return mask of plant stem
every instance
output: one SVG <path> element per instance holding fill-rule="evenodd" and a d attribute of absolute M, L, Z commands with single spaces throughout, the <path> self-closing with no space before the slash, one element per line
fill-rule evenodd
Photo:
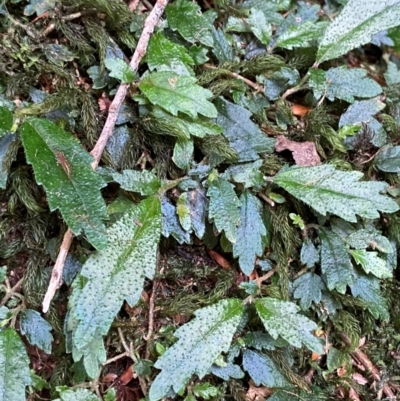
<path fill-rule="evenodd" d="M 307 88 L 308 87 L 302 86 L 308 81 L 309 77 L 309 73 L 305 74 L 301 80 L 300 80 L 298 85 L 292 88 L 287 89 L 283 94 L 281 97 L 281 99 L 285 99 L 289 96 L 297 92 Z"/>
<path fill-rule="evenodd" d="M 6 282 L 6 293 L 1 302 L 0 303 L 0 307 L 4 306 L 8 301 L 10 299 L 18 293 L 19 288 L 22 284 L 24 279 L 22 278 L 11 288 L 9 285 L 8 279 Z M 7 284 L 8 282 L 8 286 Z"/>

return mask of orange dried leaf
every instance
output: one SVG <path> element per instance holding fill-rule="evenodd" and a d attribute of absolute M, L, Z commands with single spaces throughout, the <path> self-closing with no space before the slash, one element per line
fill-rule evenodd
<path fill-rule="evenodd" d="M 291 107 L 291 108 L 293 115 L 302 117 L 311 111 L 311 108 L 302 105 L 296 104 Z"/>
<path fill-rule="evenodd" d="M 225 269 L 230 269 L 231 267 L 230 263 L 221 255 L 216 252 L 216 251 L 208 249 L 207 251 L 210 256 L 217 264 Z"/>
<path fill-rule="evenodd" d="M 275 149 L 277 152 L 281 152 L 285 150 L 291 151 L 296 164 L 302 166 L 312 166 L 322 163 L 313 142 L 297 142 L 287 139 L 284 135 L 279 135 L 275 144 Z"/>
<path fill-rule="evenodd" d="M 119 379 L 121 385 L 126 385 L 133 379 L 134 375 L 133 365 L 131 365 L 122 373 Z"/>
<path fill-rule="evenodd" d="M 254 386 L 254 385 L 251 381 L 249 387 L 249 388 L 246 394 L 246 399 L 249 401 L 262 401 L 269 397 L 272 393 L 273 395 L 273 390 L 269 388 L 263 386 L 259 387 Z"/>

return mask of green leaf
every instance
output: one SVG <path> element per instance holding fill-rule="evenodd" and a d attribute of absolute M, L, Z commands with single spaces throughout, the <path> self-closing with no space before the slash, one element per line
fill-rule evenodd
<path fill-rule="evenodd" d="M 2 130 L 7 131 L 11 130 L 13 123 L 13 116 L 12 112 L 7 109 L 7 108 L 0 106 L 0 134 Z"/>
<path fill-rule="evenodd" d="M 108 230 L 109 244 L 104 250 L 92 254 L 82 267 L 81 276 L 86 278 L 87 282 L 77 297 L 73 298 L 71 315 L 79 322 L 73 334 L 74 345 L 82 351 L 98 334 L 106 335 L 113 320 L 125 300 L 132 306 L 138 302 L 143 288 L 145 277 L 152 279 L 155 273 L 158 244 L 161 232 L 161 207 L 159 199 L 151 197 L 143 201 L 135 208 L 127 213 Z"/>
<path fill-rule="evenodd" d="M 280 336 L 293 346 L 299 348 L 304 344 L 306 347 L 319 354 L 324 354 L 323 346 L 319 340 L 311 332 L 317 329 L 317 324 L 306 317 L 297 313 L 301 309 L 295 304 L 290 302 L 279 300 L 271 297 L 269 298 L 256 299 L 255 304 L 256 310 L 266 329 L 275 340 Z"/>
<path fill-rule="evenodd" d="M 385 80 L 388 86 L 390 86 L 395 85 L 400 83 L 400 71 L 397 67 L 395 63 L 389 61 L 386 72 L 384 74 Z"/>
<path fill-rule="evenodd" d="M 21 334 L 26 336 L 30 344 L 36 345 L 48 354 L 52 354 L 51 353 L 53 338 L 51 333 L 52 327 L 37 311 L 29 309 L 25 309 L 20 316 L 20 326 Z"/>
<path fill-rule="evenodd" d="M 234 60 L 233 50 L 231 45 L 228 41 L 224 33 L 221 29 L 215 29 L 213 26 L 212 32 L 214 43 L 213 52 L 217 58 L 221 63 Z"/>
<path fill-rule="evenodd" d="M 400 146 L 389 146 L 380 150 L 374 159 L 374 163 L 381 171 L 395 173 L 400 173 Z"/>
<path fill-rule="evenodd" d="M 299 25 L 293 25 L 281 35 L 278 38 L 275 46 L 288 49 L 310 47 L 313 41 L 318 40 L 328 25 L 328 23 L 324 21 L 317 22 L 313 21 L 308 21 L 304 23 Z"/>
<path fill-rule="evenodd" d="M 30 370 L 31 384 L 31 386 L 37 390 L 41 391 L 44 389 L 49 389 L 50 387 L 47 381 L 41 377 L 35 374 L 34 370 Z"/>
<path fill-rule="evenodd" d="M 382 91 L 381 86 L 375 81 L 367 76 L 367 70 L 360 68 L 347 68 L 348 67 L 344 66 L 329 69 L 326 73 L 326 97 L 331 101 L 335 100 L 335 98 L 344 100 L 350 103 L 354 103 L 354 97 L 371 98 L 379 95 Z"/>
<path fill-rule="evenodd" d="M 367 308 L 376 319 L 380 318 L 389 322 L 390 316 L 388 309 L 386 300 L 381 293 L 380 288 L 380 284 L 379 279 L 373 276 L 362 274 L 355 271 L 354 274 L 354 283 L 350 286 L 353 296 L 361 299 L 367 304 Z"/>
<path fill-rule="evenodd" d="M 350 260 L 348 252 L 341 238 L 335 233 L 326 229 L 320 229 L 321 247 L 321 269 L 326 279 L 327 286 L 329 290 L 335 289 L 340 293 L 345 294 L 347 286 L 353 284 L 353 272 L 354 270 Z"/>
<path fill-rule="evenodd" d="M 190 214 L 192 227 L 196 235 L 199 239 L 203 238 L 205 231 L 205 218 L 206 218 L 208 202 L 204 189 L 197 188 L 188 192 L 187 205 Z"/>
<path fill-rule="evenodd" d="M 63 67 L 65 62 L 71 61 L 76 57 L 66 46 L 58 44 L 44 44 L 43 47 L 44 53 L 50 62 L 55 64 L 60 67 Z"/>
<path fill-rule="evenodd" d="M 267 137 L 256 124 L 251 121 L 251 113 L 243 107 L 234 104 L 227 101 L 222 98 L 218 98 L 215 103 L 218 110 L 218 115 L 217 122 L 223 129 L 223 134 L 228 140 L 230 145 L 239 155 L 239 161 L 252 161 L 259 158 L 258 153 L 265 152 L 272 153 L 274 148 L 275 140 Z"/>
<path fill-rule="evenodd" d="M 369 252 L 365 250 L 348 250 L 354 259 L 357 264 L 362 266 L 363 270 L 367 273 L 371 273 L 377 277 L 382 279 L 385 278 L 392 278 L 392 273 L 387 267 L 386 261 L 378 256 L 378 252 Z"/>
<path fill-rule="evenodd" d="M 327 356 L 327 366 L 329 371 L 333 371 L 338 368 L 344 366 L 348 368 L 352 366 L 352 361 L 349 352 L 339 350 L 333 347 L 332 348 L 331 347 Z"/>
<path fill-rule="evenodd" d="M 267 387 L 285 387 L 290 385 L 290 384 L 283 374 L 280 372 L 278 367 L 274 361 L 268 356 L 252 350 L 246 349 L 243 353 L 243 367 L 249 374 L 256 386 L 263 385 Z"/>
<path fill-rule="evenodd" d="M 399 25 L 400 11 L 400 4 L 398 0 L 349 0 L 342 11 L 336 19 L 331 23 L 326 31 L 319 48 L 316 60 L 320 63 L 340 56 L 355 48 L 370 42 L 372 35 L 386 29 Z"/>
<path fill-rule="evenodd" d="M 61 401 L 100 401 L 98 397 L 87 389 L 81 389 L 80 388 L 73 390 L 67 389 L 60 392 Z"/>
<path fill-rule="evenodd" d="M 9 169 L 12 162 L 14 161 L 17 151 L 15 144 L 16 138 L 15 134 L 8 133 L 1 137 L 1 131 L 0 133 L 0 188 L 5 189 L 7 184 Z"/>
<path fill-rule="evenodd" d="M 259 39 L 262 44 L 268 45 L 271 39 L 272 33 L 272 26 L 267 21 L 265 14 L 261 11 L 257 9 L 253 8 L 250 15 L 248 21 L 255 36 Z"/>
<path fill-rule="evenodd" d="M 150 102 L 163 108 L 175 116 L 180 112 L 184 113 L 193 118 L 197 118 L 198 113 L 208 117 L 213 118 L 217 117 L 217 111 L 212 103 L 207 100 L 212 97 L 212 92 L 195 84 L 196 78 L 185 76 L 180 76 L 171 71 L 165 71 L 152 73 L 143 78 L 139 85 L 140 89 Z"/>
<path fill-rule="evenodd" d="M 207 374 L 211 366 L 221 352 L 227 352 L 237 327 L 242 317 L 243 310 L 242 301 L 238 299 L 225 299 L 213 305 L 195 311 L 196 318 L 178 329 L 173 335 L 179 339 L 172 347 L 168 349 L 162 357 L 157 360 L 155 367 L 162 370 L 154 380 L 150 389 L 149 396 L 150 401 L 156 401 L 166 396 L 171 387 L 177 393 L 195 373 L 201 379 Z"/>
<path fill-rule="evenodd" d="M 188 140 L 180 140 L 178 139 L 174 147 L 172 159 L 174 162 L 180 169 L 185 170 L 189 167 L 190 162 L 192 161 L 194 149 L 194 145 L 192 141 Z"/>
<path fill-rule="evenodd" d="M 213 37 L 211 31 L 213 26 L 211 22 L 201 14 L 200 7 L 195 3 L 185 0 L 178 0 L 166 7 L 166 12 L 168 23 L 171 29 L 176 30 L 181 34 L 184 39 L 191 43 L 199 42 L 207 46 L 212 47 L 213 45 Z"/>
<path fill-rule="evenodd" d="M 348 221 L 353 222 L 357 221 L 356 214 L 362 217 L 372 219 L 380 217 L 378 211 L 390 213 L 397 211 L 399 207 L 395 201 L 387 196 L 380 193 L 385 191 L 389 184 L 376 181 L 359 181 L 363 176 L 362 172 L 354 171 L 341 171 L 337 170 L 331 165 L 318 165 L 318 166 L 295 168 L 288 169 L 280 172 L 274 177 L 274 182 L 302 201 L 309 205 L 319 213 L 325 216 L 328 212 L 336 215 Z"/>
<path fill-rule="evenodd" d="M 193 393 L 196 397 L 200 397 L 206 400 L 208 400 L 213 397 L 217 396 L 219 391 L 217 387 L 210 385 L 210 383 L 197 383 L 193 388 Z"/>
<path fill-rule="evenodd" d="M 321 278 L 317 275 L 313 273 L 308 272 L 296 279 L 293 283 L 294 292 L 293 295 L 295 299 L 300 299 L 300 307 L 305 311 L 309 309 L 312 303 L 318 304 L 321 300 L 322 295 L 321 291 L 325 290 L 325 286 Z"/>
<path fill-rule="evenodd" d="M 189 193 L 185 192 L 179 196 L 177 203 L 177 212 L 181 226 L 186 231 L 190 231 L 191 227 L 191 219 L 190 210 L 188 206 L 187 205 L 188 194 Z"/>
<path fill-rule="evenodd" d="M 268 234 L 262 219 L 262 204 L 258 199 L 247 190 L 240 197 L 241 206 L 240 215 L 240 224 L 237 229 L 237 234 L 236 241 L 233 245 L 233 256 L 239 258 L 239 264 L 241 269 L 246 275 L 250 275 L 254 269 L 256 256 L 262 256 L 264 250 L 262 241 L 262 237 Z"/>
<path fill-rule="evenodd" d="M 318 99 L 323 95 L 325 90 L 326 90 L 327 85 L 326 76 L 326 72 L 323 70 L 314 68 L 310 68 L 308 74 L 309 72 L 309 87 L 313 89 L 314 95 L 316 99 Z"/>
<path fill-rule="evenodd" d="M 209 209 L 209 218 L 213 220 L 216 227 L 219 232 L 224 231 L 226 236 L 231 243 L 235 243 L 236 239 L 237 227 L 240 221 L 240 209 L 241 203 L 237 197 L 232 184 L 225 180 L 218 177 L 211 182 L 206 195 L 210 198 Z"/>
<path fill-rule="evenodd" d="M 16 331 L 12 328 L 8 328 L 0 332 L 0 401 L 25 401 L 25 387 L 31 383 L 29 365 L 30 361 L 22 341 Z"/>
<path fill-rule="evenodd" d="M 27 160 L 32 165 L 37 183 L 41 184 L 45 188 L 49 205 L 52 211 L 58 208 L 67 224 L 74 234 L 79 235 L 84 231 L 90 243 L 97 249 L 104 248 L 107 242 L 107 237 L 105 233 L 105 227 L 102 220 L 107 218 L 106 206 L 100 191 L 106 184 L 103 180 L 91 167 L 92 158 L 75 138 L 48 120 L 34 118 L 25 122 L 22 127 L 21 136 Z"/>
<path fill-rule="evenodd" d="M 107 391 L 107 392 L 104 396 L 104 401 L 117 401 L 117 396 L 115 388 L 111 388 L 111 386 Z"/>
<path fill-rule="evenodd" d="M 135 73 L 133 69 L 123 60 L 119 58 L 106 58 L 104 62 L 106 68 L 110 70 L 109 75 L 119 80 L 123 83 L 130 83 L 134 81 L 135 77 Z"/>
<path fill-rule="evenodd" d="M 385 237 L 381 235 L 375 230 L 362 229 L 357 231 L 350 234 L 346 239 L 346 243 L 351 247 L 357 249 L 366 249 L 370 247 L 384 253 L 393 253 L 394 250 L 389 240 Z"/>
<path fill-rule="evenodd" d="M 5 265 L 0 267 L 0 283 L 3 283 L 7 276 L 7 266 Z"/>
<path fill-rule="evenodd" d="M 224 175 L 235 182 L 243 184 L 244 188 L 257 187 L 261 187 L 264 183 L 263 173 L 261 171 L 261 167 L 264 162 L 260 159 L 253 162 L 234 165 L 229 167 L 225 172 Z"/>
<path fill-rule="evenodd" d="M 154 174 L 147 170 L 138 171 L 136 170 L 123 170 L 121 174 L 116 172 L 112 174 L 113 179 L 124 189 L 128 191 L 137 192 L 144 196 L 155 195 L 159 189 L 161 185 L 161 180 Z"/>
<path fill-rule="evenodd" d="M 190 244 L 190 234 L 181 227 L 177 214 L 175 206 L 171 204 L 168 200 L 166 196 L 162 196 L 162 235 L 168 238 L 172 234 L 173 237 L 181 244 L 185 242 Z"/>
<path fill-rule="evenodd" d="M 87 70 L 88 76 L 92 79 L 93 83 L 92 89 L 101 89 L 107 86 L 110 81 L 110 79 L 109 75 L 106 70 L 102 71 L 101 70 L 100 66 L 92 66 Z"/>
<path fill-rule="evenodd" d="M 309 268 L 313 267 L 319 260 L 319 256 L 318 252 L 316 248 L 311 240 L 307 238 L 303 243 L 302 246 L 300 256 L 301 263 L 305 265 Z"/>
<path fill-rule="evenodd" d="M 24 11 L 24 15 L 28 16 L 32 15 L 36 12 L 37 16 L 39 16 L 43 14 L 47 11 L 52 9 L 55 7 L 56 1 L 54 0 L 30 0 L 28 5 L 25 7 Z"/>
<path fill-rule="evenodd" d="M 193 75 L 193 71 L 189 66 L 194 65 L 194 61 L 192 57 L 188 52 L 185 47 L 169 40 L 160 32 L 152 34 L 147 51 L 146 60 L 150 70 L 167 71 L 165 70 L 173 71 L 180 75 Z"/>
<path fill-rule="evenodd" d="M 216 376 L 222 378 L 222 379 L 227 381 L 231 378 L 240 379 L 244 377 L 244 373 L 241 368 L 237 365 L 230 362 L 227 362 L 225 366 L 217 366 L 216 364 L 212 365 L 211 369 L 211 373 Z"/>

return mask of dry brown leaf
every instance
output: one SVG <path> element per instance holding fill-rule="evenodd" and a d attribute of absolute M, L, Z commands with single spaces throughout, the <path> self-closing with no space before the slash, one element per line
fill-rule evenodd
<path fill-rule="evenodd" d="M 249 401 L 263 401 L 272 394 L 273 394 L 273 390 L 269 388 L 263 386 L 259 387 L 256 387 L 252 381 L 250 381 L 249 386 L 249 388 L 246 394 L 246 399 Z"/>
<path fill-rule="evenodd" d="M 339 368 L 338 368 L 336 372 L 338 376 L 338 377 L 342 377 L 346 375 L 347 373 L 347 371 L 345 367 L 343 366 Z"/>
<path fill-rule="evenodd" d="M 131 365 L 123 372 L 119 378 L 120 384 L 122 385 L 126 385 L 136 376 L 133 369 L 133 365 Z"/>
<path fill-rule="evenodd" d="M 291 107 L 291 108 L 293 115 L 297 116 L 302 117 L 311 111 L 311 108 L 302 105 L 296 104 Z"/>
<path fill-rule="evenodd" d="M 207 251 L 209 255 L 217 264 L 225 269 L 230 269 L 231 267 L 230 263 L 221 255 L 217 253 L 217 252 L 213 250 L 207 249 Z"/>
<path fill-rule="evenodd" d="M 284 136 L 280 134 L 277 138 L 275 145 L 275 149 L 277 152 L 281 152 L 285 150 L 291 151 L 296 164 L 300 166 L 313 166 L 321 163 L 320 158 L 316 150 L 314 142 L 296 142 L 289 140 Z"/>
<path fill-rule="evenodd" d="M 361 401 L 361 400 L 357 392 L 352 388 L 350 388 L 349 395 L 349 399 L 353 401 Z"/>
<path fill-rule="evenodd" d="M 118 375 L 114 373 L 108 373 L 102 378 L 102 382 L 105 383 L 113 383 L 118 377 Z"/>
<path fill-rule="evenodd" d="M 355 380 L 358 384 L 363 385 L 367 384 L 368 382 L 368 380 L 363 376 L 359 373 L 354 373 L 352 376 L 353 380 Z"/>

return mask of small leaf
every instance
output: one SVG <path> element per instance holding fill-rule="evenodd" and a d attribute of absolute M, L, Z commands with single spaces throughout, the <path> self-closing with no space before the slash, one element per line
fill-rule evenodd
<path fill-rule="evenodd" d="M 371 273 L 377 277 L 382 279 L 385 278 L 392 278 L 392 273 L 387 267 L 386 261 L 378 256 L 378 252 L 369 252 L 365 250 L 349 250 L 350 254 L 352 255 L 354 259 L 357 264 L 362 266 L 363 270 L 367 273 Z"/>
<path fill-rule="evenodd" d="M 224 231 L 226 236 L 231 243 L 235 243 L 236 239 L 237 227 L 240 221 L 240 209 L 241 203 L 237 197 L 232 184 L 221 178 L 216 178 L 211 182 L 206 195 L 210 198 L 209 209 L 209 218 L 213 220 L 216 227 L 219 232 Z"/>
<path fill-rule="evenodd" d="M 106 68 L 110 70 L 109 75 L 119 80 L 123 83 L 130 83 L 134 81 L 135 77 L 135 73 L 133 69 L 123 60 L 118 58 L 106 58 L 104 62 Z"/>
<path fill-rule="evenodd" d="M 180 169 L 185 170 L 189 167 L 190 162 L 192 161 L 194 149 L 194 145 L 192 141 L 188 140 L 180 140 L 178 139 L 174 147 L 172 160 L 174 161 L 175 165 L 179 167 Z"/>
<path fill-rule="evenodd" d="M 122 188 L 128 191 L 137 192 L 144 196 L 155 195 L 159 189 L 161 185 L 161 180 L 157 176 L 150 172 L 146 170 L 139 171 L 137 170 L 123 170 L 122 173 L 113 173 L 112 176 L 115 181 L 120 184 L 121 188 Z"/>
<path fill-rule="evenodd" d="M 390 86 L 395 85 L 400 83 L 400 71 L 397 67 L 395 63 L 389 61 L 386 72 L 384 74 L 385 79 L 388 86 Z"/>
<path fill-rule="evenodd" d="M 98 397 L 87 389 L 79 389 L 79 388 L 74 390 L 66 389 L 61 391 L 60 393 L 61 401 L 100 401 Z"/>
<path fill-rule="evenodd" d="M 114 128 L 112 136 L 108 140 L 106 145 L 106 149 L 110 156 L 111 160 L 115 167 L 119 168 L 130 137 L 129 131 L 126 125 Z"/>
<path fill-rule="evenodd" d="M 44 53 L 49 61 L 63 68 L 65 62 L 71 61 L 76 57 L 66 46 L 52 43 L 54 44 L 48 44 L 42 45 L 43 47 Z"/>
<path fill-rule="evenodd" d="M 88 76 L 92 79 L 93 83 L 92 88 L 95 89 L 101 89 L 107 86 L 110 81 L 110 79 L 109 75 L 107 71 L 101 71 L 101 70 L 100 66 L 92 66 L 87 70 Z"/>
<path fill-rule="evenodd" d="M 185 231 L 190 231 L 191 227 L 191 220 L 190 211 L 187 205 L 188 194 L 189 193 L 185 192 L 179 196 L 177 203 L 177 208 L 176 208 L 180 223 L 182 227 Z"/>
<path fill-rule="evenodd" d="M 398 25 L 398 21 L 400 16 L 400 5 L 398 0 L 389 0 L 385 1 L 377 0 L 349 0 L 337 18 L 331 23 L 326 31 L 319 48 L 316 60 L 320 63 L 340 56 L 355 48 L 370 42 L 372 35 L 381 31 Z"/>
<path fill-rule="evenodd" d="M 182 228 L 179 222 L 177 215 L 175 206 L 169 202 L 166 196 L 163 196 L 162 199 L 162 235 L 168 238 L 172 234 L 173 237 L 181 244 L 185 242 L 190 244 L 190 234 Z"/>
<path fill-rule="evenodd" d="M 56 3 L 56 0 L 29 0 L 29 4 L 25 7 L 24 11 L 24 15 L 29 16 L 33 15 L 36 11 L 37 16 L 39 16 L 45 13 L 45 12 L 54 8 Z"/>
<path fill-rule="evenodd" d="M 279 300 L 274 298 L 262 298 L 255 301 L 256 310 L 262 321 L 266 329 L 275 340 L 280 336 L 295 347 L 300 348 L 302 343 L 311 350 L 319 354 L 325 354 L 321 342 L 310 332 L 317 329 L 317 324 L 303 315 L 297 314 L 300 308 L 293 303 Z"/>
<path fill-rule="evenodd" d="M 318 99 L 323 95 L 325 90 L 326 90 L 327 85 L 326 76 L 326 72 L 323 70 L 314 68 L 310 68 L 309 73 L 309 87 L 313 89 L 315 98 Z"/>
<path fill-rule="evenodd" d="M 1 137 L 1 131 L 0 134 L 0 188 L 5 189 L 7 184 L 9 169 L 16 156 L 17 150 L 15 146 L 16 136 L 15 134 L 8 133 Z"/>
<path fill-rule="evenodd" d="M 313 267 L 319 260 L 319 256 L 318 252 L 316 248 L 311 240 L 307 238 L 303 243 L 302 246 L 300 256 L 301 263 L 305 265 L 309 268 Z"/>
<path fill-rule="evenodd" d="M 341 238 L 335 232 L 324 229 L 320 229 L 321 247 L 321 268 L 322 272 L 326 277 L 327 286 L 329 290 L 335 289 L 340 293 L 344 294 L 346 291 L 347 285 L 353 285 L 353 272 L 354 270 L 352 265 L 346 248 Z"/>
<path fill-rule="evenodd" d="M 215 29 L 213 26 L 212 32 L 214 43 L 213 52 L 217 58 L 221 63 L 223 62 L 232 61 L 234 58 L 233 50 L 231 45 L 228 41 L 224 33 L 221 29 Z"/>
<path fill-rule="evenodd" d="M 36 310 L 26 309 L 21 313 L 20 318 L 20 326 L 21 334 L 26 336 L 30 344 L 36 345 L 48 354 L 51 354 L 51 346 L 53 341 L 53 337 L 51 333 L 52 327 Z"/>
<path fill-rule="evenodd" d="M 180 76 L 171 71 L 165 71 L 161 72 L 155 72 L 148 75 L 143 78 L 139 85 L 140 89 L 150 102 L 163 108 L 175 116 L 180 112 L 184 113 L 195 119 L 199 113 L 207 117 L 214 118 L 217 116 L 217 111 L 212 103 L 207 100 L 212 97 L 212 92 L 195 84 L 196 78 L 185 76 Z"/>
<path fill-rule="evenodd" d="M 7 131 L 11 130 L 13 123 L 13 116 L 12 112 L 7 109 L 7 108 L 0 106 L 0 135 L 2 130 Z"/>
<path fill-rule="evenodd" d="M 181 34 L 184 39 L 191 43 L 199 42 L 209 47 L 213 46 L 213 37 L 211 31 L 213 25 L 201 14 L 199 5 L 186 0 L 178 0 L 166 7 L 166 12 L 168 23 L 171 29 L 176 30 Z"/>
<path fill-rule="evenodd" d="M 325 290 L 325 286 L 321 278 L 317 275 L 313 273 L 309 272 L 304 274 L 298 278 L 293 282 L 294 293 L 293 295 L 295 299 L 300 299 L 300 304 L 301 308 L 305 311 L 309 309 L 312 303 L 318 304 L 321 300 L 322 295 L 321 291 Z"/>
<path fill-rule="evenodd" d="M 189 209 L 191 219 L 191 223 L 194 231 L 196 235 L 199 239 L 202 239 L 205 232 L 205 220 L 207 212 L 208 200 L 205 193 L 203 189 L 198 188 L 188 192 L 187 205 Z"/>
<path fill-rule="evenodd" d="M 248 21 L 255 36 L 259 39 L 262 44 L 268 45 L 270 41 L 272 34 L 272 26 L 268 23 L 264 13 L 258 9 L 252 8 L 250 16 Z"/>
<path fill-rule="evenodd" d="M 374 159 L 374 163 L 381 171 L 395 173 L 400 173 L 400 146 L 389 146 L 380 150 Z"/>
<path fill-rule="evenodd" d="M 150 389 L 149 396 L 150 401 L 156 401 L 166 396 L 171 387 L 177 393 L 195 373 L 201 379 L 207 374 L 211 366 L 221 352 L 228 352 L 233 336 L 242 317 L 243 310 L 242 301 L 238 299 L 225 299 L 211 306 L 195 311 L 196 318 L 178 329 L 174 334 L 179 340 L 156 362 L 155 367 L 162 370 L 154 380 Z"/>
<path fill-rule="evenodd" d="M 229 167 L 225 172 L 225 175 L 235 182 L 243 184 L 244 188 L 257 187 L 261 187 L 264 183 L 263 174 L 260 169 L 263 163 L 262 159 L 249 163 L 237 164 Z"/>
<path fill-rule="evenodd" d="M 0 401 L 25 401 L 25 387 L 31 383 L 29 365 L 30 361 L 23 343 L 16 331 L 12 328 L 8 328 L 0 331 Z"/>
<path fill-rule="evenodd" d="M 250 275 L 254 269 L 256 256 L 262 256 L 264 250 L 263 247 L 262 237 L 268 234 L 262 219 L 262 204 L 258 199 L 247 190 L 240 197 L 241 206 L 240 215 L 240 224 L 237 230 L 237 238 L 233 245 L 233 256 L 239 258 L 239 264 L 241 269 L 246 275 Z"/>
<path fill-rule="evenodd" d="M 0 267 L 0 283 L 3 283 L 7 276 L 7 265 L 6 267 L 5 265 Z"/>
<path fill-rule="evenodd" d="M 331 165 L 319 165 L 317 166 L 288 169 L 280 172 L 274 177 L 274 182 L 286 190 L 291 194 L 309 205 L 319 213 L 325 216 L 327 212 L 335 214 L 348 221 L 353 222 L 357 221 L 356 214 L 362 217 L 373 219 L 379 217 L 378 211 L 390 213 L 397 211 L 399 207 L 395 201 L 387 196 L 381 194 L 388 187 L 387 183 L 375 181 L 359 181 L 363 176 L 362 172 L 354 171 L 341 171 L 337 170 Z"/>
<path fill-rule="evenodd" d="M 339 350 L 333 347 L 329 350 L 329 352 L 327 356 L 327 366 L 329 371 L 333 371 L 338 368 L 343 367 L 351 367 L 352 363 L 351 358 L 349 352 Z"/>
<path fill-rule="evenodd" d="M 217 387 L 213 386 L 208 383 L 197 383 L 193 388 L 193 393 L 196 397 L 200 397 L 206 400 L 210 400 L 209 399 L 217 396 L 219 391 Z"/>
<path fill-rule="evenodd" d="M 256 124 L 251 121 L 251 113 L 243 107 L 234 104 L 227 101 L 222 98 L 218 98 L 215 103 L 219 113 L 217 122 L 223 129 L 223 134 L 228 140 L 230 145 L 239 155 L 239 161 L 252 161 L 259 158 L 258 153 L 265 152 L 272 153 L 275 141 L 264 134 Z"/>
<path fill-rule="evenodd" d="M 227 362 L 225 366 L 218 366 L 214 363 L 211 368 L 211 373 L 216 376 L 222 378 L 222 379 L 227 381 L 231 379 L 232 378 L 236 379 L 240 379 L 244 377 L 244 373 L 241 368 L 237 365 L 230 362 Z"/>
<path fill-rule="evenodd" d="M 279 369 L 273 360 L 265 354 L 260 353 L 252 350 L 246 349 L 243 353 L 243 368 L 247 371 L 254 382 L 256 386 L 263 385 L 269 387 L 286 387 L 290 385 L 290 384 L 283 374 L 279 370 Z"/>
<path fill-rule="evenodd" d="M 351 247 L 357 249 L 366 249 L 370 247 L 375 250 L 376 249 L 384 253 L 393 253 L 394 250 L 389 240 L 385 237 L 381 235 L 377 231 L 373 230 L 362 229 L 352 233 L 346 237 L 346 243 Z"/>
<path fill-rule="evenodd" d="M 101 177 L 93 171 L 91 166 L 92 158 L 75 138 L 48 120 L 34 118 L 25 122 L 22 127 L 21 136 L 28 162 L 33 166 L 37 183 L 42 184 L 46 190 L 49 206 L 52 211 L 58 208 L 72 232 L 78 235 L 84 231 L 88 239 L 97 249 L 104 248 L 107 242 L 107 237 L 105 233 L 105 226 L 102 220 L 107 218 L 106 206 L 100 191 L 105 184 Z M 69 172 L 64 169 L 57 157 L 57 153 L 62 153 L 68 164 Z"/>

